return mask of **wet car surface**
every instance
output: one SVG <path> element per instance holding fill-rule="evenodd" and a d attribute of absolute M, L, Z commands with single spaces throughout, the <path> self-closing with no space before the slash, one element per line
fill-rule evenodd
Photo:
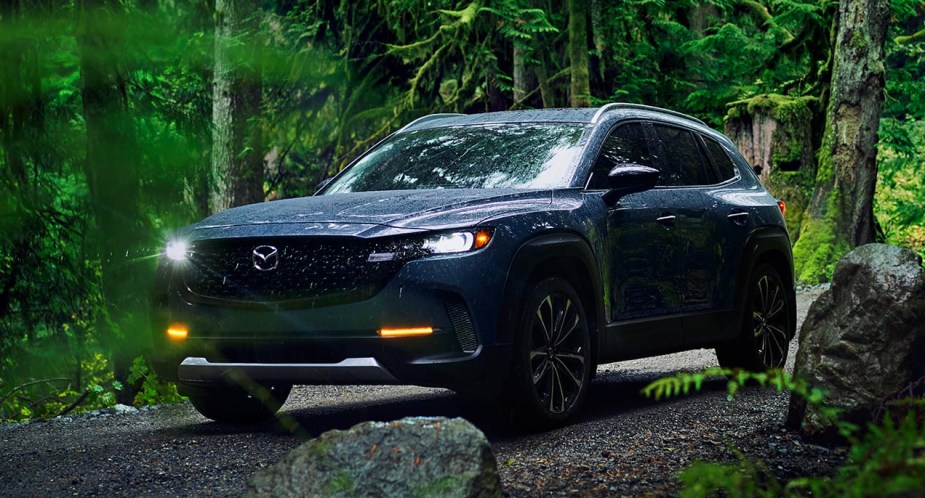
<path fill-rule="evenodd" d="M 222 212 L 173 234 L 158 269 L 155 321 L 158 374 L 176 381 L 201 413 L 216 420 L 250 422 L 273 416 L 294 384 L 407 384 L 450 388 L 474 399 L 503 400 L 516 419 L 538 428 L 564 422 L 580 408 L 597 364 L 712 346 L 724 366 L 760 369 L 783 365 L 795 327 L 792 257 L 781 205 L 765 189 L 729 140 L 695 119 L 669 111 L 631 104 L 613 104 L 597 109 L 517 111 L 471 115 L 432 115 L 419 119 L 380 142 L 311 197 L 256 204 Z"/>

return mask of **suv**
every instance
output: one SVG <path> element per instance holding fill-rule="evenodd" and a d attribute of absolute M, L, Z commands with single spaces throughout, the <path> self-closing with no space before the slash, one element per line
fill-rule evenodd
<path fill-rule="evenodd" d="M 784 206 L 767 192 L 731 141 L 696 119 L 671 111 L 633 104 L 609 104 L 597 109 L 528 110 L 467 115 L 439 114 L 422 117 L 384 139 L 310 196 L 228 209 L 173 234 L 160 260 L 155 300 L 155 365 L 159 376 L 174 380 L 201 414 L 218 421 L 251 422 L 271 417 L 286 398 L 293 384 L 411 384 L 449 388 L 464 394 L 503 400 L 519 419 L 539 428 L 564 422 L 580 408 L 598 364 L 698 348 L 716 348 L 720 365 L 757 370 L 783 366 L 795 327 L 795 300 L 790 241 L 782 213 Z"/>

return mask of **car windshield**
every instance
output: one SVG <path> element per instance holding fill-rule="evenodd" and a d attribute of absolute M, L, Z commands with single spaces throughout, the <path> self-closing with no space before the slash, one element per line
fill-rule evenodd
<path fill-rule="evenodd" d="M 578 162 L 585 127 L 581 125 L 556 123 L 532 123 L 528 124 L 499 124 L 434 128 L 403 133 L 395 136 L 372 151 L 337 178 L 324 190 L 323 194 L 370 191 L 410 189 L 471 188 L 555 188 L 568 186 Z"/>

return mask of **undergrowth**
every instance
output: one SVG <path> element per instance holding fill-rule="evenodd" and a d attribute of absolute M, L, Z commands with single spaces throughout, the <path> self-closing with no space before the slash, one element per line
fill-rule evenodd
<path fill-rule="evenodd" d="M 832 477 L 803 476 L 782 483 L 763 461 L 749 457 L 735 447 L 736 462 L 695 462 L 678 475 L 682 485 L 681 495 L 686 498 L 697 498 L 713 496 L 746 497 L 812 496 L 819 497 L 921 496 L 925 489 L 925 399 L 914 394 L 883 402 L 885 409 L 874 414 L 874 421 L 862 428 L 840 418 L 838 410 L 825 405 L 825 393 L 801 380 L 793 378 L 779 369 L 756 373 L 718 368 L 692 373 L 683 373 L 656 380 L 643 389 L 643 395 L 658 400 L 699 391 L 704 381 L 711 378 L 726 377 L 729 400 L 745 385 L 756 384 L 789 391 L 818 407 L 823 416 L 829 418 L 850 446 L 847 460 Z"/>
<path fill-rule="evenodd" d="M 0 377 L 0 422 L 13 422 L 34 419 L 47 419 L 74 413 L 81 413 L 113 407 L 116 403 L 116 393 L 124 388 L 122 383 L 114 379 L 111 366 L 106 356 L 97 352 L 81 363 L 81 375 L 77 378 L 70 376 L 18 379 L 14 382 Z M 185 399 L 178 393 L 174 384 L 159 379 L 144 357 L 139 356 L 133 361 L 127 381 L 141 386 L 132 404 L 137 407 L 165 403 L 174 403 Z"/>

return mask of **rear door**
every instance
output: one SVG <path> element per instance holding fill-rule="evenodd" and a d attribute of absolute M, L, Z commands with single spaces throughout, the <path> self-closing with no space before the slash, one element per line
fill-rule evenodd
<path fill-rule="evenodd" d="M 716 236 L 717 227 L 709 213 L 713 203 L 705 192 L 709 185 L 717 183 L 711 167 L 702 155 L 698 136 L 688 129 L 670 124 L 654 123 L 657 157 L 662 169 L 671 172 L 673 176 L 666 178 L 671 194 L 667 201 L 672 215 L 676 217 L 675 240 L 677 247 L 673 272 L 674 286 L 678 289 L 681 312 L 687 314 L 704 312 L 713 309 L 716 289 L 714 276 L 721 261 Z"/>

